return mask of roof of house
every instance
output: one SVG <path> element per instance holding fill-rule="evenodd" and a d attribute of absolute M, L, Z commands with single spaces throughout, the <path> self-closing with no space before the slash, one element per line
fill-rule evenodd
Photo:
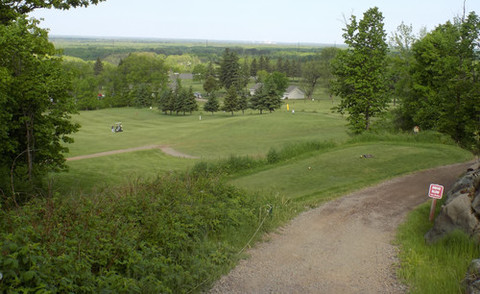
<path fill-rule="evenodd" d="M 296 89 L 302 93 L 304 92 L 299 88 L 297 87 L 299 86 L 297 86 L 292 85 L 288 87 L 285 91 L 285 93 L 290 93 Z"/>

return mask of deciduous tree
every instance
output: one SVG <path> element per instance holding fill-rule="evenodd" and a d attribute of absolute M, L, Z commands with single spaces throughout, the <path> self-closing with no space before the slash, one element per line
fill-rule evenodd
<path fill-rule="evenodd" d="M 347 50 L 339 52 L 333 62 L 333 71 L 335 78 L 332 84 L 332 92 L 341 97 L 341 102 L 335 109 L 342 114 L 347 112 L 349 124 L 351 128 L 355 133 L 360 133 L 369 129 L 372 117 L 374 117 L 386 110 L 389 100 L 387 93 L 386 68 L 386 58 L 388 50 L 386 42 L 386 34 L 384 30 L 383 16 L 377 7 L 373 7 L 365 12 L 362 19 L 358 22 L 355 16 L 350 17 L 350 23 L 346 25 L 343 36 L 347 45 L 349 46 Z"/>
<path fill-rule="evenodd" d="M 72 99 L 68 92 L 71 87 L 71 82 L 64 70 L 53 44 L 49 43 L 46 31 L 37 27 L 37 21 L 30 21 L 21 17 L 8 25 L 0 25 L 0 78 L 1 82 L 0 107 L 0 170 L 0 189 L 5 193 L 10 190 L 14 196 L 17 191 L 15 188 L 18 183 L 26 183 L 31 187 L 36 184 L 48 171 L 57 171 L 65 167 L 63 154 L 69 150 L 64 143 L 70 143 L 74 141 L 69 135 L 75 132 L 79 126 L 70 121 L 70 115 L 76 110 Z"/>
<path fill-rule="evenodd" d="M 418 41 L 414 43 L 412 48 L 414 61 L 410 69 L 412 84 L 412 95 L 404 97 L 400 108 L 403 120 L 407 126 L 419 125 L 423 129 L 433 129 L 448 134 L 455 140 L 469 149 L 479 149 L 480 143 L 474 138 L 480 134 L 480 73 L 479 56 L 480 18 L 473 12 L 465 19 L 440 25 L 434 30 Z"/>

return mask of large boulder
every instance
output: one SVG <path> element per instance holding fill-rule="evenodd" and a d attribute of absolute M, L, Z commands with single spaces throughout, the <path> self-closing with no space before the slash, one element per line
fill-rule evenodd
<path fill-rule="evenodd" d="M 436 219 L 433 227 L 425 236 L 426 243 L 433 243 L 447 234 L 457 229 L 461 230 L 472 236 L 479 233 L 479 221 L 476 216 L 471 210 L 471 200 L 468 193 L 459 195 L 447 204 L 443 206 L 440 213 Z"/>
<path fill-rule="evenodd" d="M 424 236 L 427 243 L 433 243 L 455 229 L 461 230 L 471 236 L 475 236 L 480 240 L 480 191 L 479 187 L 480 181 L 480 169 L 471 169 L 453 185 L 452 189 L 447 193 L 445 203 L 435 221 L 434 225 L 430 231 Z"/>

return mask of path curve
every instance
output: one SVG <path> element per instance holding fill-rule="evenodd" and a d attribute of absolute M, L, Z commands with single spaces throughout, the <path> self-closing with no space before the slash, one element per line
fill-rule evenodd
<path fill-rule="evenodd" d="M 166 154 L 171 156 L 183 158 L 187 158 L 194 159 L 199 157 L 193 156 L 179 152 L 168 146 L 164 145 L 146 145 L 148 146 L 143 146 L 130 148 L 103 152 L 91 154 L 72 157 L 66 158 L 67 161 L 72 161 L 85 159 L 106 156 L 116 154 L 131 152 L 144 150 L 159 149 Z"/>
<path fill-rule="evenodd" d="M 396 249 L 392 244 L 397 226 L 403 221 L 407 213 L 420 204 L 428 200 L 427 191 L 431 183 L 444 184 L 447 190 L 456 180 L 473 162 L 440 167 L 392 179 L 375 186 L 361 190 L 324 204 L 317 208 L 304 212 L 276 233 L 267 236 L 267 241 L 248 251 L 249 259 L 243 260 L 227 275 L 216 282 L 210 293 L 402 293 L 408 292 L 406 287 L 398 282 L 395 277 Z"/>

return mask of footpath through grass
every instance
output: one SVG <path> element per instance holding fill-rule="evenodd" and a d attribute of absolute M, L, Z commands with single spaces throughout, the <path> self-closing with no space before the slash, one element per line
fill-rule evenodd
<path fill-rule="evenodd" d="M 94 112 L 82 112 L 77 118 L 84 126 L 75 137 L 76 142 L 71 148 L 73 156 L 148 145 L 168 145 L 184 153 L 200 157 L 200 159 L 182 159 L 165 155 L 159 150 L 148 150 L 69 162 L 70 172 L 54 177 L 65 193 L 54 192 L 47 197 L 39 197 L 19 208 L 13 207 L 0 211 L 0 268 L 4 277 L 0 282 L 0 291 L 15 289 L 21 291 L 147 293 L 191 293 L 205 291 L 214 280 L 234 266 L 243 255 L 243 250 L 268 232 L 283 224 L 305 208 L 361 187 L 368 186 L 389 178 L 417 170 L 472 159 L 470 153 L 455 146 L 443 144 L 444 137 L 425 132 L 418 136 L 408 135 L 369 134 L 350 139 L 345 131 L 345 122 L 340 115 L 329 113 L 330 102 L 295 102 L 295 115 L 283 109 L 273 114 L 237 114 L 233 117 L 223 114 L 197 114 L 189 116 L 166 116 L 148 109 L 111 109 Z M 111 123 L 123 122 L 125 133 L 115 134 L 110 132 Z M 91 189 L 89 194 L 71 192 Z M 359 158 L 363 154 L 372 154 L 373 158 Z"/>

